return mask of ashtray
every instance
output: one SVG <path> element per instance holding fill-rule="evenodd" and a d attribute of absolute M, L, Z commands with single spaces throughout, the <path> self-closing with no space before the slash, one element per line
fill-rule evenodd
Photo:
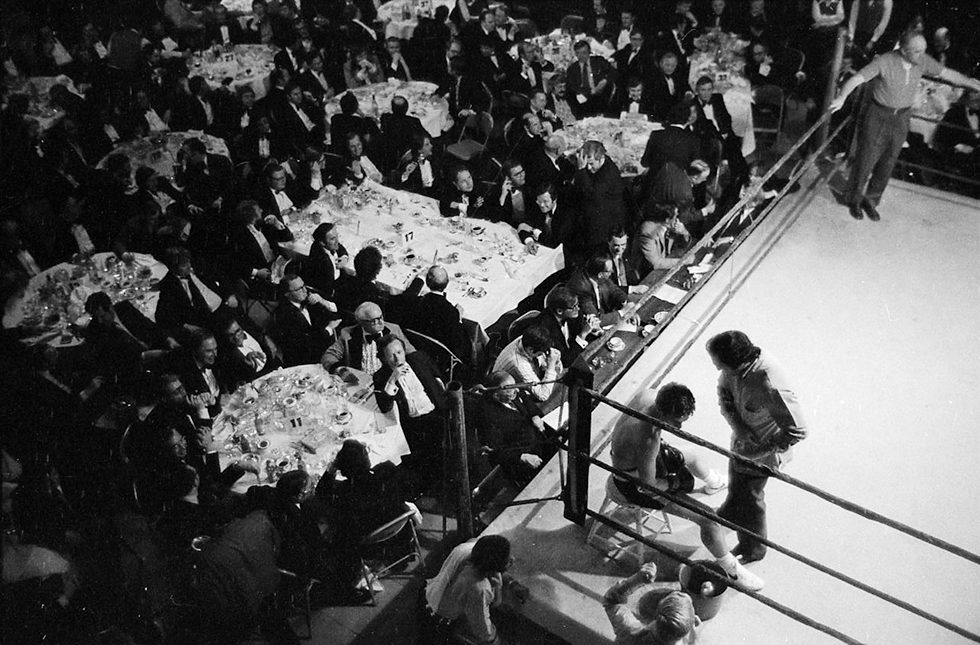
<path fill-rule="evenodd" d="M 243 398 L 242 405 L 245 407 L 250 407 L 256 404 L 256 398 L 254 397 L 248 397 L 244 399 Z"/>
<path fill-rule="evenodd" d="M 288 408 L 296 405 L 297 401 L 294 397 L 286 397 L 283 401 L 283 406 Z"/>
<path fill-rule="evenodd" d="M 477 236 L 481 235 L 485 232 L 485 228 L 481 226 L 474 226 L 471 230 L 472 234 Z"/>
<path fill-rule="evenodd" d="M 467 290 L 467 295 L 474 298 L 481 298 L 485 296 L 487 292 L 485 288 L 481 287 L 472 287 Z"/>
<path fill-rule="evenodd" d="M 622 351 L 626 346 L 625 342 L 621 338 L 615 337 L 607 341 L 606 346 L 610 351 L 617 352 Z"/>
<path fill-rule="evenodd" d="M 345 425 L 351 421 L 352 415 L 349 411 L 346 411 L 335 414 L 334 420 L 337 424 L 341 425 Z"/>

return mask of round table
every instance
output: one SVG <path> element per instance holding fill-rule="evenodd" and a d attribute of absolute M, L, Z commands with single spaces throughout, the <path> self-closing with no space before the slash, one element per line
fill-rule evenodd
<path fill-rule="evenodd" d="M 198 138 L 204 142 L 208 153 L 217 154 L 231 158 L 227 144 L 222 139 L 196 131 L 185 132 L 165 132 L 118 144 L 110 154 L 122 153 L 131 159 L 133 171 L 142 166 L 152 167 L 161 177 L 173 178 L 176 156 L 184 141 L 190 138 Z M 103 168 L 109 155 L 99 161 L 98 167 Z"/>
<path fill-rule="evenodd" d="M 80 97 L 84 96 L 75 87 L 72 79 L 64 75 L 57 76 L 37 76 L 24 78 L 10 82 L 10 93 L 15 94 L 23 94 L 28 96 L 30 100 L 27 116 L 38 123 L 42 132 L 47 131 L 59 122 L 65 115 L 64 110 L 50 103 L 50 89 L 56 85 L 63 85 Z"/>
<path fill-rule="evenodd" d="M 541 48 L 542 56 L 555 66 L 556 71 L 564 71 L 573 63 L 577 61 L 574 52 L 574 44 L 585 39 L 590 45 L 592 54 L 611 60 L 616 51 L 607 47 L 594 38 L 581 35 L 573 36 L 556 30 L 550 33 L 534 37 L 530 40 Z"/>
<path fill-rule="evenodd" d="M 98 291 L 105 291 L 114 303 L 129 301 L 147 318 L 154 320 L 159 293 L 154 289 L 167 272 L 167 267 L 148 254 L 135 253 L 131 264 L 116 262 L 114 253 L 103 252 L 93 255 L 89 265 L 64 262 L 53 266 L 31 278 L 23 294 L 8 301 L 3 318 L 4 328 L 24 326 L 35 333 L 21 340 L 22 344 L 33 345 L 42 343 L 61 348 L 71 347 L 81 344 L 82 340 L 71 332 L 69 323 L 84 325 L 88 321 L 83 307 L 89 295 Z"/>
<path fill-rule="evenodd" d="M 639 118 L 625 118 L 589 117 L 566 126 L 556 133 L 565 139 L 566 150 L 572 152 L 578 150 L 586 140 L 593 139 L 603 143 L 608 157 L 614 161 L 624 176 L 635 176 L 641 173 L 642 169 L 640 162 L 644 153 L 651 132 L 663 129 L 662 124 Z"/>
<path fill-rule="evenodd" d="M 228 47 L 216 47 L 195 54 L 188 62 L 189 76 L 203 76 L 212 82 L 220 83 L 227 78 L 232 78 L 231 86 L 236 89 L 243 86 L 251 86 L 257 99 L 264 97 L 267 91 L 268 76 L 274 68 L 274 56 L 278 50 L 272 46 L 257 44 L 247 44 Z"/>
<path fill-rule="evenodd" d="M 397 466 L 410 450 L 397 416 L 397 407 L 384 414 L 377 408 L 370 375 L 344 367 L 342 376 L 330 375 L 319 365 L 303 365 L 274 371 L 242 387 L 231 396 L 213 425 L 213 436 L 223 467 L 238 460 L 250 461 L 259 468 L 259 474 L 247 473 L 236 483 L 235 489 L 242 493 L 253 484 L 273 484 L 283 472 L 303 468 L 317 479 L 329 468 L 345 439 L 354 438 L 367 446 L 372 466 L 389 460 Z"/>
<path fill-rule="evenodd" d="M 453 121 L 449 114 L 449 105 L 445 98 L 433 96 L 438 85 L 428 82 L 408 82 L 391 81 L 369 85 L 349 91 L 357 97 L 362 113 L 379 119 L 381 113 L 391 113 L 391 99 L 397 95 L 405 97 L 409 103 L 409 114 L 418 118 L 426 131 L 433 137 L 438 137 L 445 131 L 452 127 Z M 325 104 L 325 112 L 328 123 L 334 114 L 340 113 L 340 104 L 341 94 Z M 373 114 L 372 99 L 376 100 L 380 114 Z"/>
<path fill-rule="evenodd" d="M 451 10 L 455 5 L 454 0 L 390 0 L 379 7 L 377 15 L 377 20 L 385 24 L 386 37 L 393 37 L 407 40 L 411 38 L 418 23 L 418 17 L 422 15 L 432 17 L 437 6 L 445 6 Z"/>

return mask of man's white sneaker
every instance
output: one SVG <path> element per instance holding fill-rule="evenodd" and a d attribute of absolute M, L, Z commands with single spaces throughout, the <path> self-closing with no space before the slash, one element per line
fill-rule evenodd
<path fill-rule="evenodd" d="M 734 586 L 749 591 L 759 591 L 763 588 L 765 584 L 764 580 L 760 577 L 747 570 L 742 564 L 738 563 L 735 569 L 734 576 L 730 574 L 730 577 L 734 577 Z"/>

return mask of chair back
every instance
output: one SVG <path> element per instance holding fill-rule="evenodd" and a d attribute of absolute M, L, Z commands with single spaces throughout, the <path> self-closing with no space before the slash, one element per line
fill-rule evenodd
<path fill-rule="evenodd" d="M 535 23 L 530 18 L 515 18 L 516 32 L 515 37 L 517 41 L 526 40 L 534 37 L 538 35 L 538 29 Z"/>
<path fill-rule="evenodd" d="M 414 510 L 407 510 L 404 513 L 375 529 L 363 537 L 361 541 L 361 546 L 374 545 L 388 541 L 396 536 L 414 516 Z"/>
<path fill-rule="evenodd" d="M 527 329 L 532 325 L 534 319 L 540 315 L 541 311 L 532 309 L 517 317 L 508 327 L 508 341 L 511 342 L 522 334 Z"/>
<path fill-rule="evenodd" d="M 478 131 L 483 141 L 481 142 L 485 145 L 489 139 L 493 131 L 494 125 L 494 120 L 492 116 L 489 112 L 480 112 L 477 117 L 478 123 Z"/>
<path fill-rule="evenodd" d="M 450 349 L 438 340 L 420 332 L 407 328 L 402 328 L 408 339 L 417 348 L 422 350 L 434 360 L 443 378 L 449 381 L 453 380 L 453 376 L 456 366 L 464 363 Z"/>
<path fill-rule="evenodd" d="M 773 84 L 768 84 L 756 88 L 753 92 L 754 104 L 761 108 L 775 108 L 781 106 L 783 101 L 784 93 L 780 86 Z"/>

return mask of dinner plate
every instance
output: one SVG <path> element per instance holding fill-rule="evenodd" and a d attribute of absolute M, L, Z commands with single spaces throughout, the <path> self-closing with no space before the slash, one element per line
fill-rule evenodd
<path fill-rule="evenodd" d="M 616 352 L 622 351 L 626 345 L 624 341 L 620 338 L 614 337 L 606 343 L 607 348 L 611 351 Z"/>

